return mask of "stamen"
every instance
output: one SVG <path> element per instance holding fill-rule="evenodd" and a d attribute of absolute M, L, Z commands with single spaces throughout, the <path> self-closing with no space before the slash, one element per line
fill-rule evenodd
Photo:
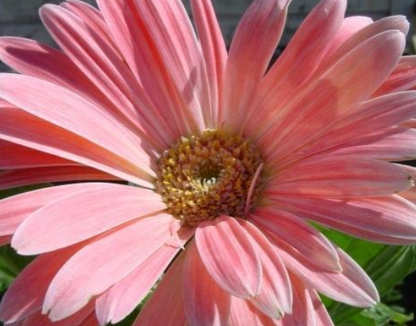
<path fill-rule="evenodd" d="M 249 211 L 250 210 L 252 197 L 255 189 L 255 187 L 259 178 L 264 165 L 262 162 L 257 169 L 250 186 L 249 191 L 247 197 L 245 209 L 245 215 L 247 215 Z"/>
<path fill-rule="evenodd" d="M 227 215 L 244 218 L 251 206 L 256 204 L 261 190 L 261 171 L 258 166 L 263 166 L 259 152 L 255 149 L 254 145 L 240 136 L 228 134 L 218 130 L 208 130 L 200 134 L 181 139 L 170 148 L 163 153 L 158 163 L 158 177 L 156 188 L 163 198 L 168 207 L 168 212 L 183 222 L 184 225 L 194 226 L 205 220 L 213 219 L 220 215 Z"/>

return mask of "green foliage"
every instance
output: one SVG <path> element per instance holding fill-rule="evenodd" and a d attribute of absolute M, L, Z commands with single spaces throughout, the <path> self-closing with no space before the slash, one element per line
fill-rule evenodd
<path fill-rule="evenodd" d="M 342 325 L 347 326 L 386 326 L 390 325 L 401 326 L 406 326 L 406 322 L 413 320 L 413 315 L 411 314 L 407 315 L 402 312 L 400 308 L 394 307 L 390 307 L 384 304 L 380 303 L 376 307 L 362 311 L 361 313 L 354 316 L 346 322 L 342 323 Z"/>
<path fill-rule="evenodd" d="M 416 270 L 416 246 L 389 246 L 377 244 L 354 238 L 333 230 L 321 230 L 326 236 L 343 249 L 363 267 L 371 278 L 375 283 L 382 299 L 399 283 L 409 274 Z M 361 326 L 374 325 L 378 326 L 387 325 L 403 325 L 403 323 L 412 319 L 412 316 L 403 315 L 397 309 L 393 309 L 381 303 L 375 308 L 364 310 L 350 307 L 346 305 L 325 299 L 326 304 L 335 324 L 341 326 Z"/>

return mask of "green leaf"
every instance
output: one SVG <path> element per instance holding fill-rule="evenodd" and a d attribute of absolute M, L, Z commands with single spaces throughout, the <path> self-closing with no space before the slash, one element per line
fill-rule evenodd
<path fill-rule="evenodd" d="M 406 247 L 400 246 L 389 246 L 372 243 L 343 234 L 333 230 L 323 230 L 322 232 L 332 241 L 342 248 L 356 261 L 364 268 L 376 285 L 379 291 L 381 297 L 385 296 L 389 291 L 409 274 L 416 269 L 416 246 L 410 246 Z M 335 324 L 344 326 L 353 325 L 372 325 L 370 321 L 364 321 L 362 317 L 357 316 L 362 310 L 329 300 L 325 299 L 326 304 Z M 358 322 L 353 318 L 361 318 L 362 324 L 351 324 L 351 322 Z"/>
<path fill-rule="evenodd" d="M 392 308 L 384 304 L 380 303 L 376 307 L 364 310 L 360 314 L 356 315 L 342 325 L 349 326 L 385 326 L 390 325 L 405 326 L 405 323 L 414 319 L 412 314 L 407 315 Z"/>
<path fill-rule="evenodd" d="M 45 188 L 49 186 L 49 184 L 40 184 L 38 185 L 34 185 L 30 186 L 20 187 L 10 189 L 2 190 L 0 192 L 0 199 L 3 199 L 9 197 L 26 192 L 35 190 Z"/>

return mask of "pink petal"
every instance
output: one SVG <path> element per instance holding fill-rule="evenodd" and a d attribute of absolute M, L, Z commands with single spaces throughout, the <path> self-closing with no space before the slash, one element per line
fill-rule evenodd
<path fill-rule="evenodd" d="M 184 264 L 183 278 L 185 309 L 190 325 L 207 326 L 219 326 L 226 325 L 229 317 L 230 303 L 231 296 L 220 287 L 215 282 L 207 271 L 199 255 L 198 249 L 193 241 L 190 246 L 186 249 L 187 253 Z"/>
<path fill-rule="evenodd" d="M 329 272 L 312 267 L 310 263 L 295 252 L 294 250 L 280 242 L 275 238 L 271 238 L 272 243 L 276 244 L 275 249 L 283 260 L 285 265 L 288 269 L 292 273 L 299 277 L 304 283 L 321 293 L 337 301 L 358 307 L 370 307 L 375 305 L 379 300 L 377 290 L 370 278 L 365 273 L 362 268 L 340 249 L 338 251 L 342 268 L 342 272 Z"/>
<path fill-rule="evenodd" d="M 395 69 L 389 77 L 373 95 L 373 97 L 377 97 L 382 95 L 401 91 L 405 91 L 410 89 L 416 86 L 416 56 L 406 56 L 402 57 Z"/>
<path fill-rule="evenodd" d="M 402 123 L 401 126 L 411 128 L 416 128 L 416 119 L 409 119 L 409 120 Z"/>
<path fill-rule="evenodd" d="M 98 326 L 99 324 L 99 323 L 96 316 L 95 317 L 95 313 L 92 313 L 80 324 L 77 326 Z"/>
<path fill-rule="evenodd" d="M 281 326 L 282 324 L 264 315 L 260 312 L 247 300 L 240 299 L 235 297 L 231 297 L 231 307 L 229 323 L 230 326 Z"/>
<path fill-rule="evenodd" d="M 43 312 L 48 314 L 52 321 L 64 319 L 84 307 L 94 296 L 102 293 L 129 274 L 161 247 L 172 237 L 171 224 L 174 220 L 170 215 L 158 215 L 139 220 L 115 231 L 86 246 L 73 256 L 61 269 L 53 280 L 47 292 L 43 307 Z"/>
<path fill-rule="evenodd" d="M 237 220 L 231 217 L 221 216 L 212 221 L 206 221 L 201 223 L 197 228 L 195 238 L 199 253 L 204 264 L 212 278 L 225 290 L 235 296 L 243 298 L 248 298 L 256 296 L 260 291 L 262 276 L 262 266 L 257 252 L 254 247 L 246 230 L 239 224 Z"/>
<path fill-rule="evenodd" d="M 332 198 L 355 197 L 374 197 L 393 194 L 410 188 L 414 185 L 411 175 L 401 168 L 393 164 L 376 160 L 368 159 L 364 159 L 354 156 L 340 156 L 338 157 L 313 158 L 295 166 L 280 174 L 275 178 L 266 192 L 274 196 L 279 195 L 288 195 L 314 197 L 319 197 L 326 196 Z"/>
<path fill-rule="evenodd" d="M 60 51 L 46 45 L 28 39 L 13 37 L 0 37 L 0 59 L 14 70 L 22 74 L 39 78 L 62 86 L 85 96 L 92 97 L 96 97 L 100 98 L 102 96 L 98 89 L 89 81 L 72 61 L 64 54 Z"/>
<path fill-rule="evenodd" d="M 15 169 L 38 167 L 74 165 L 74 163 L 64 159 L 51 155 L 44 153 L 6 141 L 0 140 L 0 170 Z"/>
<path fill-rule="evenodd" d="M 291 155 L 284 162 L 296 161 L 302 158 L 327 151 L 333 148 L 335 149 L 344 147 L 349 141 L 361 139 L 364 135 L 374 134 L 375 131 L 386 129 L 409 120 L 416 115 L 416 92 L 399 92 L 401 93 L 391 94 L 362 103 L 355 112 L 334 124 L 327 132 L 322 134 L 316 141 L 300 151 Z"/>
<path fill-rule="evenodd" d="M 336 62 L 340 60 L 348 53 L 352 51 L 359 46 L 374 37 L 383 33 L 387 31 L 392 31 L 396 30 L 401 32 L 403 34 L 407 34 L 409 27 L 409 23 L 405 16 L 391 16 L 379 20 L 361 29 L 353 35 L 336 50 L 332 55 L 327 57 L 322 63 L 319 68 L 318 74 L 322 74 L 333 66 Z"/>
<path fill-rule="evenodd" d="M 146 97 L 137 81 L 125 64 L 124 60 L 119 55 L 117 50 L 108 35 L 107 29 L 103 23 L 102 19 L 95 14 L 83 15 L 85 22 L 77 16 L 64 8 L 53 5 L 44 5 L 39 12 L 46 27 L 59 45 L 72 60 L 93 83 L 99 87 L 114 107 L 110 110 L 114 111 L 114 116 L 122 117 L 122 120 L 132 123 L 139 129 L 144 138 L 152 144 L 152 138 L 157 138 L 156 146 L 163 147 L 165 144 L 162 136 L 170 129 L 161 122 L 165 121 L 153 114 L 153 108 L 149 108 Z M 166 137 L 166 142 L 171 142 L 172 138 Z M 150 132 L 153 137 L 148 137 Z M 166 131 L 161 134 L 161 130 Z"/>
<path fill-rule="evenodd" d="M 182 284 L 183 274 L 184 254 L 181 254 L 174 262 L 160 283 L 152 296 L 141 311 L 138 317 L 132 326 L 153 326 L 157 325 L 170 326 L 187 326 L 187 318 L 185 314 L 185 309 L 183 297 L 183 282 Z"/>
<path fill-rule="evenodd" d="M 314 306 L 316 321 L 316 326 L 334 326 L 334 325 L 329 314 L 316 291 L 312 290 L 308 290 L 309 294 L 312 300 L 313 306 Z"/>
<path fill-rule="evenodd" d="M 330 155 L 342 156 L 347 155 L 356 155 L 368 158 L 390 161 L 401 161 L 412 160 L 416 158 L 416 130 L 405 128 L 393 128 L 384 132 L 361 137 L 361 138 L 344 144 L 342 148 L 332 151 Z"/>
<path fill-rule="evenodd" d="M 325 56 L 325 58 L 331 57 L 337 49 L 351 37 L 355 34 L 360 30 L 369 25 L 373 23 L 373 21 L 371 18 L 363 16 L 352 16 L 344 19 L 341 26 L 328 46 L 328 50 Z"/>
<path fill-rule="evenodd" d="M 25 319 L 22 326 L 77 326 L 82 325 L 86 318 L 90 315 L 94 308 L 95 307 L 91 304 L 84 308 L 75 314 L 63 320 L 56 322 L 52 322 L 47 316 L 40 313 L 40 311 Z"/>
<path fill-rule="evenodd" d="M 282 321 L 282 326 L 298 326 L 303 325 L 312 326 L 316 326 L 316 318 L 313 303 L 308 291 L 303 283 L 298 278 L 291 274 L 291 279 L 293 287 L 294 302 L 293 303 L 293 311 L 291 315 L 286 315 Z"/>
<path fill-rule="evenodd" d="M 48 286 L 58 271 L 65 263 L 81 246 L 78 246 L 43 255 L 37 258 L 21 272 L 9 288 L 1 301 L 0 310 L 0 319 L 8 324 L 22 319 L 41 309 L 42 305 Z"/>
<path fill-rule="evenodd" d="M 130 167 L 128 163 L 107 150 L 96 145 L 83 138 L 29 114 L 23 111 L 0 102 L 0 138 L 23 146 L 31 148 L 96 168 L 137 184 L 143 183 L 143 179 L 136 176 L 136 172 L 131 171 L 136 167 Z M 148 187 L 154 187 L 149 182 Z M 26 128 L 19 128 L 22 124 Z"/>
<path fill-rule="evenodd" d="M 151 159 L 141 148 L 136 139 L 132 139 L 132 135 L 125 127 L 121 125 L 113 118 L 96 106 L 76 94 L 61 87 L 32 77 L 10 74 L 2 74 L 0 77 L 0 96 L 27 112 L 51 123 L 83 137 L 100 146 L 109 150 L 116 155 L 125 159 L 132 165 L 134 163 L 136 174 L 146 180 L 151 180 L 150 175 L 154 175 L 154 172 L 150 169 Z"/>
<path fill-rule="evenodd" d="M 267 127 L 257 128 L 265 131 L 259 140 L 259 146 L 264 147 L 264 154 L 271 160 L 279 160 L 306 145 L 335 122 L 355 111 L 358 105 L 374 92 L 391 72 L 397 63 L 404 49 L 405 41 L 403 34 L 398 31 L 389 31 L 374 37 L 347 54 L 322 76 L 292 99 L 291 103 L 281 108 L 280 113 L 268 118 Z M 272 111 L 277 113 L 280 103 L 276 102 L 276 108 Z"/>
<path fill-rule="evenodd" d="M 52 187 L 28 192 L 4 199 L 0 201 L 0 210 L 2 213 L 0 219 L 0 235 L 6 235 L 13 234 L 21 223 L 30 215 L 39 209 L 43 206 L 70 195 L 92 189 L 102 188 L 103 184 L 88 184 L 82 183 L 80 184 L 75 184 Z"/>
<path fill-rule="evenodd" d="M 0 246 L 3 246 L 9 244 L 11 242 L 11 238 L 13 237 L 9 236 L 0 236 Z"/>
<path fill-rule="evenodd" d="M 276 204 L 279 208 L 290 212 L 303 219 L 312 220 L 354 235 L 360 237 L 368 238 L 369 234 L 372 241 L 377 241 L 374 236 L 380 237 L 378 241 L 394 244 L 413 244 L 416 240 L 416 206 L 412 203 L 396 195 L 386 197 L 339 200 L 316 198 L 284 197 L 280 198 Z"/>
<path fill-rule="evenodd" d="M 104 20 L 102 15 L 98 9 L 91 5 L 82 1 L 76 0 L 68 0 L 60 4 L 59 6 L 69 11 L 83 21 L 84 24 L 90 29 L 97 32 L 100 36 L 104 38 L 108 45 L 112 46 L 112 50 L 118 51 L 116 46 L 112 39 L 110 38 L 108 28 Z"/>
<path fill-rule="evenodd" d="M 101 325 L 105 325 L 110 322 L 114 324 L 119 322 L 129 315 L 151 290 L 154 285 L 169 265 L 180 249 L 179 247 L 165 246 L 158 250 L 126 277 L 114 285 L 107 291 L 97 298 L 96 305 L 97 315 Z M 189 233 L 187 236 L 182 234 L 182 245 L 184 245 L 186 240 L 193 234 Z"/>
<path fill-rule="evenodd" d="M 399 193 L 400 197 L 404 198 L 411 202 L 411 203 L 416 204 L 416 187 L 414 187 L 410 189 Z"/>
<path fill-rule="evenodd" d="M 165 66 L 164 62 L 170 62 L 172 58 L 167 61 L 163 60 L 167 53 L 161 54 L 160 49 L 149 33 L 158 33 L 159 28 L 166 28 L 174 33 L 176 29 L 168 18 L 160 22 L 160 26 L 154 31 L 149 31 L 137 7 L 139 1 L 131 0 L 116 0 L 112 1 L 98 0 L 98 5 L 112 36 L 129 67 L 138 80 L 140 80 L 144 89 L 160 114 L 167 121 L 168 125 L 173 131 L 176 138 L 189 133 L 194 126 L 187 125 L 192 123 L 193 117 L 186 115 L 187 107 L 180 93 L 183 89 L 177 87 L 170 74 L 169 67 Z M 169 5 L 177 7 L 174 11 L 175 21 L 183 27 L 185 17 L 180 8 L 181 4 L 176 1 L 164 1 Z M 165 5 L 161 5 L 156 8 L 154 15 L 163 14 L 166 9 Z M 177 35 L 169 35 L 173 38 L 172 42 L 177 41 Z M 159 42 L 165 41 L 162 34 Z M 186 44 L 195 41 L 187 39 Z M 182 56 L 180 62 L 182 63 L 186 56 Z M 188 65 L 192 65 L 196 61 L 191 61 Z M 142 5 L 147 5 L 141 0 Z M 185 22 L 185 27 L 190 22 Z M 180 48 L 174 46 L 174 50 Z M 188 51 L 192 51 L 192 46 Z"/>
<path fill-rule="evenodd" d="M 268 240 L 259 229 L 249 222 L 241 223 L 249 233 L 254 240 L 258 254 L 259 254 L 263 270 L 263 279 L 260 293 L 250 300 L 262 313 L 272 318 L 278 319 L 286 313 L 291 313 L 293 301 L 292 296 L 292 288 L 287 271 L 283 263 Z"/>
<path fill-rule="evenodd" d="M 328 49 L 328 44 L 336 34 L 342 22 L 345 13 L 346 5 L 346 0 L 325 0 L 320 2 L 308 16 L 299 28 L 294 36 L 285 50 L 267 74 L 259 90 L 258 101 L 251 109 L 252 114 L 248 115 L 246 120 L 247 124 L 246 130 L 248 134 L 257 133 L 260 122 L 266 122 L 272 117 L 277 115 L 278 107 L 284 107 L 294 96 L 300 92 L 313 74 Z"/>
<path fill-rule="evenodd" d="M 334 246 L 319 232 L 295 216 L 272 208 L 264 209 L 259 208 L 250 218 L 257 225 L 266 231 L 271 233 L 292 247 L 302 256 L 313 264 L 329 271 L 340 271 L 341 269 L 338 256 Z"/>
<path fill-rule="evenodd" d="M 0 190 L 36 184 L 40 184 L 54 182 L 67 182 L 96 180 L 107 181 L 115 181 L 120 179 L 113 176 L 97 170 L 88 167 L 78 166 L 69 166 L 67 167 L 49 167 L 25 169 L 13 170 L 8 170 L 0 172 Z"/>
<path fill-rule="evenodd" d="M 130 221 L 148 215 L 153 215 L 167 208 L 159 195 L 151 191 L 135 187 L 113 184 L 101 184 L 91 189 L 87 188 L 82 191 L 78 191 L 49 203 L 33 213 L 19 226 L 12 240 L 12 245 L 21 255 L 34 255 L 63 248 L 87 239 Z"/>
<path fill-rule="evenodd" d="M 181 93 L 182 100 L 187 105 L 184 108 L 186 120 L 192 127 L 193 123 L 198 130 L 205 130 L 205 124 L 203 112 L 209 104 L 209 92 L 207 88 L 208 82 L 202 52 L 189 18 L 183 5 L 181 0 L 152 0 L 148 1 L 134 1 L 137 8 L 137 13 L 143 21 L 145 29 L 149 36 L 152 40 L 166 70 L 171 77 L 176 87 Z"/>
<path fill-rule="evenodd" d="M 253 97 L 266 71 L 273 54 L 281 37 L 286 20 L 287 10 L 290 0 L 254 0 L 247 10 L 237 28 L 230 47 L 229 56 L 226 69 L 224 87 L 225 91 L 224 98 L 224 111 L 220 113 L 220 124 L 225 122 L 229 126 L 235 130 L 238 129 L 246 116 Z"/>
<path fill-rule="evenodd" d="M 197 0 L 191 0 L 192 11 L 201 45 L 206 66 L 211 100 L 211 121 L 207 118 L 207 127 L 214 127 L 218 125 L 218 113 L 221 109 L 223 94 L 223 81 L 228 54 L 218 21 L 215 15 L 214 9 L 211 1 Z"/>

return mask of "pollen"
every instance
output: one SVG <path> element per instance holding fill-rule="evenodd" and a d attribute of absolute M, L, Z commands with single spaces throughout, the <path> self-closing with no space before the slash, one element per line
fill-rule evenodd
<path fill-rule="evenodd" d="M 214 219 L 221 215 L 245 218 L 246 212 L 259 203 L 263 181 L 263 172 L 258 176 L 258 170 L 262 165 L 261 155 L 251 142 L 238 135 L 232 135 L 223 131 L 215 130 L 207 130 L 199 134 L 181 138 L 162 154 L 158 162 L 158 176 L 156 184 L 157 191 L 162 197 L 168 208 L 168 212 L 188 226 L 196 226 L 202 221 Z"/>

